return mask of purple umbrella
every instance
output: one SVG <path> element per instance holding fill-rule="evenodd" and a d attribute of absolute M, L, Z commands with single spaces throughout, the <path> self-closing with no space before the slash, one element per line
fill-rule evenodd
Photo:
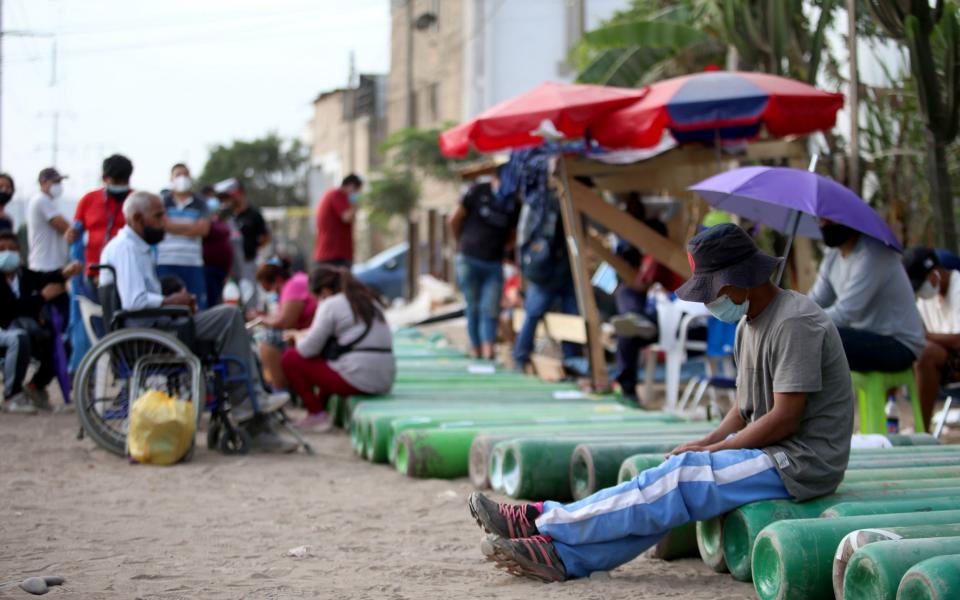
<path fill-rule="evenodd" d="M 714 207 L 766 225 L 789 235 L 796 234 L 817 239 L 821 238 L 817 219 L 824 218 L 845 225 L 874 238 L 900 252 L 904 249 L 884 220 L 856 194 L 833 180 L 808 171 L 784 167 L 751 166 L 740 168 L 711 177 L 690 187 Z"/>

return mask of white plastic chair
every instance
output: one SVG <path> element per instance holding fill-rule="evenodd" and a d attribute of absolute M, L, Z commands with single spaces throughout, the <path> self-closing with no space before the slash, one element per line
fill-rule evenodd
<path fill-rule="evenodd" d="M 93 317 L 102 319 L 103 315 L 103 310 L 101 306 L 85 296 L 79 294 L 76 296 L 81 316 L 81 320 L 87 336 L 92 347 L 100 338 L 93 326 L 92 321 Z"/>
<path fill-rule="evenodd" d="M 709 313 L 703 304 L 676 300 L 672 301 L 665 295 L 657 295 L 657 310 L 659 333 L 659 342 L 648 347 L 645 380 L 645 398 L 651 398 L 658 353 L 665 352 L 666 386 L 666 398 L 663 410 L 675 411 L 678 405 L 681 368 L 686 359 L 688 351 L 706 351 L 706 342 L 688 340 L 689 327 L 701 324 Z"/>

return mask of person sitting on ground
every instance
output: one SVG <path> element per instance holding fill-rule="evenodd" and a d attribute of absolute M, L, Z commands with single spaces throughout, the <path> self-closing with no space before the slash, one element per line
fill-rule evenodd
<path fill-rule="evenodd" d="M 18 330 L 26 333 L 29 342 L 20 346 L 23 356 L 18 360 L 28 360 L 31 355 L 39 362 L 39 366 L 28 384 L 23 388 L 34 407 L 44 410 L 50 410 L 50 403 L 46 388 L 55 375 L 54 348 L 55 333 L 47 312 L 47 304 L 56 301 L 65 294 L 65 281 L 81 271 L 80 263 L 72 262 L 59 270 L 49 271 L 35 271 L 21 265 L 19 242 L 17 236 L 10 232 L 1 232 L 0 238 L 0 328 L 8 332 Z M 18 386 L 15 382 L 6 386 L 8 391 L 15 395 Z M 23 342 L 22 336 L 18 336 L 16 341 Z M 10 365 L 6 364 L 4 369 L 9 369 Z"/>
<path fill-rule="evenodd" d="M 737 402 L 718 427 L 704 438 L 677 447 L 662 465 L 645 471 L 633 479 L 568 505 L 550 501 L 524 505 L 497 504 L 478 492 L 471 495 L 468 508 L 480 525 L 494 536 L 482 542 L 483 554 L 511 573 L 545 581 L 561 581 L 615 568 L 637 556 L 677 526 L 718 516 L 747 503 L 771 499 L 805 500 L 833 492 L 842 481 L 849 457 L 853 420 L 853 396 L 851 378 L 837 329 L 823 311 L 805 295 L 780 289 L 768 281 L 781 260 L 762 253 L 743 229 L 726 223 L 703 231 L 687 244 L 694 276 L 676 291 L 680 299 L 705 303 L 712 314 L 725 322 L 739 322 L 735 351 L 737 370 Z"/>
<path fill-rule="evenodd" d="M 257 282 L 268 294 L 268 299 L 272 296 L 276 296 L 277 312 L 264 318 L 261 324 L 265 327 L 259 340 L 259 350 L 267 383 L 277 389 L 287 389 L 287 382 L 281 366 L 281 358 L 286 345 L 283 333 L 287 330 L 303 330 L 310 327 L 317 307 L 317 300 L 310 292 L 308 277 L 304 272 L 293 273 L 290 261 L 280 257 L 272 257 L 257 269 Z"/>
<path fill-rule="evenodd" d="M 298 424 L 301 428 L 310 429 L 324 425 L 327 421 L 326 402 L 330 395 L 360 395 L 387 394 L 392 387 L 396 374 L 396 364 L 392 349 L 392 334 L 382 311 L 384 304 L 376 292 L 359 281 L 347 269 L 320 265 L 310 275 L 310 289 L 319 301 L 312 323 L 292 348 L 286 350 L 282 358 L 282 369 L 292 390 L 302 399 L 309 414 Z"/>
<path fill-rule="evenodd" d="M 101 285 L 114 284 L 120 299 L 120 308 L 132 311 L 168 306 L 183 306 L 195 309 L 197 300 L 184 288 L 165 296 L 157 272 L 154 253 L 151 247 L 161 241 L 165 234 L 165 207 L 160 197 L 150 192 L 138 191 L 130 194 L 124 202 L 123 209 L 126 225 L 103 249 L 101 261 L 114 269 L 115 277 L 108 269 L 100 273 Z M 262 385 L 259 370 L 242 314 L 237 307 L 224 305 L 193 314 L 196 340 L 214 343 L 217 355 L 230 355 L 237 358 L 243 363 L 256 391 L 260 413 L 254 414 L 246 385 L 240 382 L 231 385 L 229 391 L 233 407 L 232 414 L 251 435 L 253 448 L 265 452 L 293 452 L 297 446 L 294 442 L 277 434 L 270 423 L 263 415 L 279 408 L 289 399 L 288 394 L 268 394 Z"/>
<path fill-rule="evenodd" d="M 918 391 L 925 426 L 928 432 L 934 407 L 941 385 L 960 381 L 960 273 L 942 266 L 934 249 L 919 246 L 908 249 L 904 254 L 903 263 L 917 297 L 917 307 L 925 327 L 926 345 L 916 364 L 916 375 Z"/>
<path fill-rule="evenodd" d="M 838 328 L 851 370 L 861 372 L 879 371 L 895 372 L 910 368 L 924 349 L 923 325 L 915 304 L 914 294 L 896 251 L 877 240 L 839 223 L 821 219 L 821 230 L 824 243 L 828 248 L 821 263 L 818 275 L 809 295 L 827 314 Z"/>
<path fill-rule="evenodd" d="M 3 352 L 4 398 L 2 410 L 6 412 L 22 414 L 36 414 L 37 409 L 23 391 L 23 385 L 30 358 L 30 350 L 29 337 L 26 331 L 18 328 L 0 328 L 0 348 Z"/>

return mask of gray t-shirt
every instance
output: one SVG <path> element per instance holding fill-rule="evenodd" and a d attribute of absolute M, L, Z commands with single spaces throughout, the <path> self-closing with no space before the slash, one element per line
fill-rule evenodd
<path fill-rule="evenodd" d="M 735 349 L 737 372 L 737 401 L 742 416 L 747 423 L 756 421 L 774 408 L 774 393 L 807 393 L 806 402 L 798 430 L 789 437 L 763 449 L 774 462 L 789 493 L 798 500 L 805 500 L 833 492 L 841 482 L 848 462 L 853 423 L 854 398 L 849 368 L 836 326 L 810 298 L 792 291 L 780 291 L 762 313 L 752 320 L 742 320 L 738 328 Z"/>
<path fill-rule="evenodd" d="M 872 237 L 861 235 L 852 252 L 845 258 L 837 247 L 826 250 L 815 284 L 808 294 L 823 309 L 837 327 L 864 330 L 878 335 L 893 337 L 918 357 L 925 347 L 923 324 L 915 304 L 915 295 L 898 253 Z"/>
<path fill-rule="evenodd" d="M 381 319 L 375 319 L 365 337 L 355 345 L 354 351 L 344 354 L 327 365 L 355 388 L 367 394 L 385 394 L 391 390 L 396 374 L 396 362 L 392 352 L 364 351 L 364 349 L 392 349 L 392 333 L 387 323 Z M 365 324 L 355 318 L 348 300 L 341 292 L 324 300 L 320 300 L 311 325 L 307 332 L 297 343 L 296 348 L 302 356 L 309 358 L 318 356 L 329 339 L 335 336 L 340 344 L 347 345 L 359 339 L 365 329 Z"/>

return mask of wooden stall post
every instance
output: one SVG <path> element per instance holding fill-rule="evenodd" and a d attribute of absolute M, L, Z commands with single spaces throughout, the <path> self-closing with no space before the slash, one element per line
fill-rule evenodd
<path fill-rule="evenodd" d="M 408 242 L 407 265 L 406 297 L 408 301 L 411 301 L 417 296 L 420 259 L 419 244 L 419 224 L 416 214 L 411 214 L 408 220 Z"/>
<path fill-rule="evenodd" d="M 438 211 L 432 207 L 427 213 L 427 270 L 430 275 L 434 277 L 440 278 L 438 272 L 437 248 L 438 234 L 437 227 Z"/>
<path fill-rule="evenodd" d="M 609 387 L 606 360 L 602 343 L 599 315 L 592 289 L 591 279 L 586 264 L 586 238 L 581 217 L 574 208 L 564 157 L 560 156 L 557 167 L 562 184 L 562 188 L 558 194 L 573 279 L 579 308 L 586 323 L 587 344 L 592 388 L 598 391 L 606 391 Z"/>
<path fill-rule="evenodd" d="M 449 221 L 450 215 L 446 212 L 439 214 L 441 240 L 440 271 L 442 279 L 456 287 L 456 278 L 451 270 L 452 261 L 451 257 L 455 251 L 452 245 L 452 237 L 450 233 Z"/>

